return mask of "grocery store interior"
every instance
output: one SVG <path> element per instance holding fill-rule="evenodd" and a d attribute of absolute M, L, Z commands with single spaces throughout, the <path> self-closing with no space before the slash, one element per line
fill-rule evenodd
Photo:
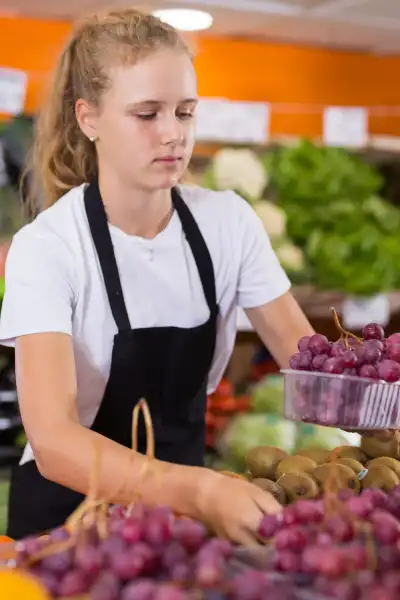
<path fill-rule="evenodd" d="M 350 353 L 352 341 L 376 341 L 377 362 L 365 360 L 362 373 L 350 362 L 343 371 L 329 371 L 350 394 L 358 395 L 356 378 L 380 380 L 379 359 L 400 363 L 400 353 L 390 352 L 388 339 L 400 329 L 400 0 L 159 0 L 138 2 L 133 7 L 155 15 L 179 29 L 195 50 L 194 62 L 198 79 L 197 138 L 187 177 L 190 183 L 214 190 L 233 190 L 248 202 L 261 220 L 277 256 L 291 282 L 294 295 L 314 329 L 332 344 L 340 338 Z M 316 410 L 313 417 L 290 414 L 289 388 L 303 383 L 287 381 L 244 312 L 238 307 L 236 343 L 219 388 L 208 396 L 206 419 L 206 465 L 215 470 L 272 481 L 274 496 L 282 493 L 286 503 L 299 497 L 276 483 L 286 472 L 258 469 L 255 450 L 260 447 L 280 449 L 279 460 L 294 456 L 311 461 L 307 472 L 333 461 L 333 451 L 352 472 L 359 488 L 368 470 L 367 461 L 382 459 L 381 472 L 376 465 L 370 487 L 389 492 L 398 488 L 398 504 L 391 514 L 400 519 L 400 451 L 393 449 L 393 439 L 368 453 L 362 445 L 362 427 L 352 426 L 338 420 L 329 421 L 329 413 Z M 30 219 L 23 179 L 39 113 L 55 61 L 76 20 L 87 13 L 133 6 L 125 1 L 113 0 L 0 0 L 0 295 L 6 294 L 5 271 L 12 236 Z M 7 506 L 11 469 L 19 463 L 27 440 L 19 410 L 13 349 L 0 345 L 0 538 L 6 534 Z M 317 599 L 382 600 L 400 599 L 400 524 L 397 520 L 397 563 L 390 568 L 391 584 L 375 580 L 376 595 L 351 592 L 326 590 Z M 378 429 L 400 429 L 399 398 L 395 391 L 383 408 Z M 382 386 L 400 380 L 397 370 Z M 311 483 L 325 481 L 325 475 L 315 476 Z M 266 599 L 301 597 L 262 595 Z M 236 598 L 257 600 L 259 596 L 244 595 Z M 329 389 L 318 382 L 318 393 Z M 364 328 L 373 322 L 377 330 Z M 392 410 L 392 420 L 384 420 Z"/>

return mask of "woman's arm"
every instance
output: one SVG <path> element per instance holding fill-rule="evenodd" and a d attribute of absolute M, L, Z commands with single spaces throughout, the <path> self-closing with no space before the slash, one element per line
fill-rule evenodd
<path fill-rule="evenodd" d="M 282 508 L 272 496 L 248 482 L 224 476 L 208 469 L 184 466 L 153 460 L 142 478 L 143 470 L 148 462 L 146 458 L 80 425 L 76 402 L 76 377 L 72 342 L 70 335 L 59 333 L 41 333 L 17 337 L 16 348 L 16 371 L 21 413 L 26 433 L 34 452 L 38 467 L 44 477 L 87 495 L 94 463 L 96 442 L 100 443 L 101 455 L 98 496 L 114 503 L 128 504 L 135 499 L 135 492 L 139 492 L 143 501 L 149 505 L 163 504 L 170 507 L 174 512 L 201 520 L 220 535 L 242 544 L 254 544 L 261 519 L 265 513 L 278 513 Z"/>
<path fill-rule="evenodd" d="M 43 333 L 18 337 L 16 344 L 16 371 L 20 408 L 24 427 L 33 450 L 39 471 L 47 478 L 84 494 L 88 493 L 90 478 L 94 465 L 96 441 L 101 449 L 101 467 L 99 496 L 117 503 L 130 503 L 136 490 L 141 490 L 149 503 L 154 505 L 159 499 L 160 489 L 155 477 L 148 473 L 141 481 L 140 475 L 147 460 L 142 454 L 134 454 L 128 449 L 80 425 L 76 402 L 76 375 L 72 342 L 69 335 L 57 333 Z M 180 467 L 155 460 L 162 477 L 162 489 L 163 501 L 175 509 L 185 514 L 194 514 L 196 510 L 195 504 L 198 488 L 198 469 Z M 175 492 L 178 486 L 185 488 L 180 495 Z"/>
<path fill-rule="evenodd" d="M 297 345 L 300 338 L 314 333 L 313 329 L 296 301 L 290 292 L 287 292 L 278 298 L 268 303 L 256 308 L 246 309 L 246 313 L 251 323 L 265 345 L 278 363 L 280 367 L 284 368 L 288 367 L 290 358 L 294 353 L 298 351 Z"/>

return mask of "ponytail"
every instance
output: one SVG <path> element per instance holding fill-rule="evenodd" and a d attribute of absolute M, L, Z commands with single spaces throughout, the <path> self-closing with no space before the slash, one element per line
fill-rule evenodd
<path fill-rule="evenodd" d="M 122 64 L 134 63 L 140 54 L 165 46 L 174 48 L 179 47 L 191 54 L 186 44 L 175 29 L 153 16 L 144 14 L 134 9 L 126 9 L 92 17 L 80 24 L 64 49 L 57 65 L 47 100 L 40 113 L 35 129 L 35 137 L 30 162 L 30 182 L 29 203 L 33 214 L 37 212 L 39 202 L 42 209 L 50 206 L 71 189 L 84 183 L 92 181 L 97 171 L 97 156 L 95 145 L 89 141 L 80 128 L 75 113 L 75 106 L 78 99 L 83 98 L 97 108 L 101 95 L 110 86 L 105 67 L 111 59 L 119 59 Z"/>

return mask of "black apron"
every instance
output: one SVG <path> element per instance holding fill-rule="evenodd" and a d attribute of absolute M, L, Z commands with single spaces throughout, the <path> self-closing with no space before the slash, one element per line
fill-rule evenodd
<path fill-rule="evenodd" d="M 119 332 L 114 337 L 110 375 L 100 407 L 92 426 L 93 430 L 127 447 L 131 446 L 132 411 L 139 400 L 144 397 L 149 405 L 153 421 L 156 446 L 155 452 L 158 459 L 179 464 L 202 466 L 205 452 L 205 418 L 207 398 L 206 388 L 209 370 L 214 356 L 218 311 L 213 264 L 206 244 L 195 220 L 176 189 L 172 189 L 172 200 L 196 263 L 210 315 L 206 322 L 194 328 L 162 327 L 131 329 L 110 234 L 106 213 L 97 181 L 86 187 L 84 197 L 85 207 L 90 229 L 102 272 L 111 310 Z M 61 525 L 83 500 L 82 495 L 44 478 L 39 472 L 34 460 L 15 468 L 12 474 L 9 504 L 8 536 L 15 539 L 44 532 Z M 139 421 L 138 450 L 145 453 L 145 433 L 142 417 Z"/>

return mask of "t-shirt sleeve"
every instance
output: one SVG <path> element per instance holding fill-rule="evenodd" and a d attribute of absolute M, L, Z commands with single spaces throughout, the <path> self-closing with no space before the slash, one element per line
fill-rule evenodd
<path fill-rule="evenodd" d="M 237 225 L 239 242 L 241 246 L 240 268 L 238 284 L 238 305 L 243 309 L 261 306 L 281 296 L 290 289 L 291 284 L 273 249 L 268 235 L 261 221 L 251 206 L 243 199 L 235 194 L 236 207 L 238 219 Z"/>
<path fill-rule="evenodd" d="M 51 332 L 72 333 L 72 314 L 74 298 L 71 270 L 68 266 L 68 252 L 62 242 L 49 236 L 36 234 L 31 230 L 32 225 L 28 225 L 18 232 L 14 237 L 7 256 L 5 276 L 5 291 L 0 318 L 0 344 L 6 346 L 14 346 L 17 337 L 29 334 Z"/>

